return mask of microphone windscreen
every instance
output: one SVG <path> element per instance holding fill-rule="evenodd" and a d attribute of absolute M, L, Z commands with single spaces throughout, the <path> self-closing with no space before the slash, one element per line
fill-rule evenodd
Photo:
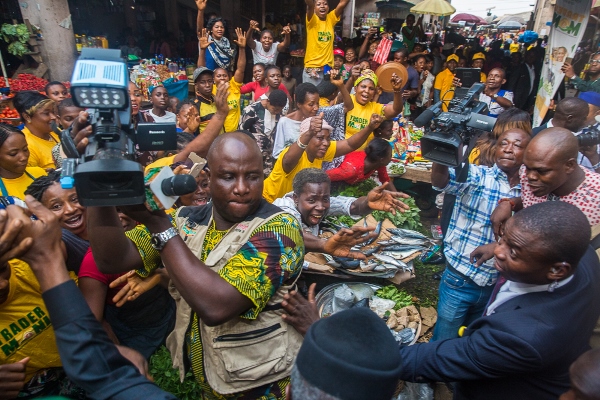
<path fill-rule="evenodd" d="M 193 176 L 186 174 L 176 175 L 162 181 L 161 184 L 161 189 L 164 195 L 169 196 L 179 196 L 187 194 L 192 193 L 196 190 L 197 186 L 196 180 Z"/>

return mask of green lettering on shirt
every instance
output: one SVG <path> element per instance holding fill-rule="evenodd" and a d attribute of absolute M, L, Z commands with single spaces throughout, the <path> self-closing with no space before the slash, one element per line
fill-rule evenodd
<path fill-rule="evenodd" d="M 9 326 L 13 334 L 14 335 L 15 335 L 21 332 L 21 329 L 18 327 L 16 323 L 11 323 Z"/>
<path fill-rule="evenodd" d="M 16 339 L 12 339 L 6 344 L 1 346 L 1 348 L 5 356 L 7 357 L 14 353 L 18 348 L 18 343 Z"/>
<path fill-rule="evenodd" d="M 33 324 L 32 326 L 36 334 L 38 334 L 42 332 L 44 330 L 50 325 L 50 321 L 48 317 L 46 316 L 41 319 L 40 320 L 37 324 Z"/>
<path fill-rule="evenodd" d="M 13 337 L 8 330 L 9 329 L 2 329 L 0 332 L 5 341 L 10 341 Z"/>
<path fill-rule="evenodd" d="M 20 318 L 18 321 L 19 324 L 22 329 L 28 328 L 30 324 L 28 320 L 24 318 Z"/>
<path fill-rule="evenodd" d="M 41 318 L 45 316 L 46 315 L 44 311 L 39 307 L 35 307 L 33 311 L 37 317 Z"/>
<path fill-rule="evenodd" d="M 332 36 L 331 32 L 327 31 L 323 32 L 319 31 L 318 34 L 318 41 L 321 42 L 327 42 L 331 41 L 332 37 Z"/>

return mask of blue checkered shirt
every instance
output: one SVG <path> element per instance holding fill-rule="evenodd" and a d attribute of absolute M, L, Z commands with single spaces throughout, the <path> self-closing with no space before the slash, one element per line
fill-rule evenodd
<path fill-rule="evenodd" d="M 520 197 L 521 190 L 519 184 L 511 188 L 506 174 L 495 165 L 491 168 L 477 165 L 469 165 L 469 172 L 466 182 L 456 182 L 456 174 L 454 169 L 449 168 L 450 180 L 446 188 L 434 188 L 449 194 L 456 195 L 456 200 L 452 215 L 444 240 L 444 252 L 447 262 L 454 268 L 480 286 L 488 286 L 495 283 L 497 276 L 497 272 L 493 266 L 494 258 L 490 259 L 479 268 L 470 262 L 470 253 L 479 246 L 492 243 L 494 238 L 490 217 L 500 198 Z"/>

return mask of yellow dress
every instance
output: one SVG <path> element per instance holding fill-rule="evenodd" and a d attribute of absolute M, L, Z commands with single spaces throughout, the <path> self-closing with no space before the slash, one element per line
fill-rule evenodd
<path fill-rule="evenodd" d="M 46 169 L 49 168 L 56 168 L 52 156 L 52 149 L 56 144 L 60 143 L 60 139 L 54 132 L 50 132 L 51 140 L 46 140 L 33 135 L 27 127 L 23 127 L 22 131 L 25 135 L 28 146 L 30 152 L 30 156 L 28 162 L 28 167 L 38 167 Z"/>

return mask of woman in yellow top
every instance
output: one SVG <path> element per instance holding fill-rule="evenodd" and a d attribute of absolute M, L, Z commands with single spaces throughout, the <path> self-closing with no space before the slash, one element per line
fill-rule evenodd
<path fill-rule="evenodd" d="M 23 133 L 15 127 L 11 125 L 0 123 L 0 190 L 2 196 L 14 196 L 24 200 L 24 193 L 27 188 L 37 177 L 46 175 L 46 171 L 38 167 L 27 167 L 29 156 L 28 144 Z"/>
<path fill-rule="evenodd" d="M 348 4 L 350 0 L 340 0 L 334 11 L 329 12 L 329 5 L 327 0 L 305 0 L 307 7 L 306 21 L 307 41 L 305 56 L 304 69 L 302 77 L 302 82 L 306 82 L 313 83 L 316 87 L 323 79 L 323 67 L 327 65 L 333 67 L 334 56 L 333 51 L 334 39 L 335 35 L 334 31 L 334 27 L 339 21 L 344 9 Z"/>
<path fill-rule="evenodd" d="M 16 109 L 25 124 L 23 131 L 29 147 L 30 156 L 27 166 L 32 167 L 38 167 L 46 169 L 56 168 L 52 157 L 52 149 L 60 140 L 57 134 L 53 132 L 51 124 L 56 118 L 54 111 L 55 104 L 53 100 L 49 99 L 45 96 L 33 91 L 24 91 L 16 94 L 13 101 Z"/>
<path fill-rule="evenodd" d="M 370 134 L 380 125 L 383 119 L 379 114 L 372 114 L 368 125 L 355 135 L 348 139 L 339 141 L 330 141 L 330 135 L 333 129 L 323 118 L 323 112 L 320 115 L 303 120 L 300 126 L 300 136 L 297 141 L 283 150 L 280 154 L 271 173 L 264 182 L 263 197 L 268 201 L 272 203 L 275 199 L 280 198 L 292 191 L 292 183 L 296 174 L 304 168 L 321 168 L 323 161 L 330 161 L 337 157 L 345 155 L 359 148 Z"/>
<path fill-rule="evenodd" d="M 349 139 L 353 136 L 367 127 L 372 114 L 377 114 L 382 116 L 386 119 L 392 119 L 402 112 L 403 107 L 402 88 L 405 84 L 400 77 L 393 73 L 391 80 L 394 92 L 394 99 L 392 103 L 385 105 L 373 101 L 378 87 L 378 79 L 375 73 L 369 69 L 364 69 L 358 77 L 353 74 L 349 81 L 353 79 L 355 90 L 355 94 L 351 96 L 354 105 L 353 109 L 349 110 L 346 115 L 345 138 Z M 373 138 L 373 134 L 360 146 L 359 150 L 363 150 Z"/>

